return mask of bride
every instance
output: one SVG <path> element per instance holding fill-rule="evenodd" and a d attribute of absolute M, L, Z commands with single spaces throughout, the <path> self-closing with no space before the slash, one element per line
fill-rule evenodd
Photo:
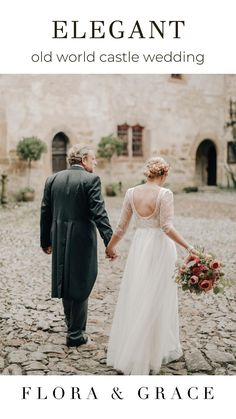
<path fill-rule="evenodd" d="M 146 184 L 127 189 L 119 222 L 106 250 L 107 256 L 113 258 L 116 251 L 116 246 L 125 233 L 133 215 L 136 229 L 128 255 L 114 316 L 108 345 L 107 364 L 124 373 L 137 375 L 153 373 L 159 373 L 162 364 L 178 359 L 182 354 L 179 337 L 177 286 L 174 280 L 174 272 L 177 255 L 174 241 L 189 252 L 198 253 L 195 249 L 186 242 L 173 226 L 173 193 L 162 186 L 167 178 L 169 166 L 161 157 L 150 158 L 146 165 L 144 174 L 147 178 Z"/>

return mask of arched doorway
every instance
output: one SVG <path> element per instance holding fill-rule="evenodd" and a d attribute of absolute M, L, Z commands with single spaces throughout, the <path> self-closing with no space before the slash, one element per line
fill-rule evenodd
<path fill-rule="evenodd" d="M 62 132 L 58 132 L 54 137 L 52 143 L 52 169 L 53 173 L 63 170 L 67 168 L 67 162 L 66 160 L 67 150 L 69 143 L 69 138 Z"/>
<path fill-rule="evenodd" d="M 208 185 L 210 186 L 217 185 L 217 153 L 215 145 L 213 141 L 209 139 L 205 139 L 199 144 L 196 154 L 196 170 L 197 180 L 198 184 L 203 185 Z"/>

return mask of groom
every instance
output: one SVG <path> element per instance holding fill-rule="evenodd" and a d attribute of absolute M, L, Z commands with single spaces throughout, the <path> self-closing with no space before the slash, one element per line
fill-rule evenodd
<path fill-rule="evenodd" d="M 97 276 L 97 238 L 96 227 L 97 227 L 106 247 L 112 235 L 112 231 L 105 208 L 101 192 L 101 185 L 100 178 L 93 173 L 97 164 L 95 154 L 91 147 L 75 145 L 68 152 L 69 169 L 57 173 L 49 177 L 46 181 L 41 208 L 41 248 L 47 254 L 52 254 L 52 297 L 62 298 L 66 322 L 68 329 L 66 342 L 67 346 L 79 346 L 86 343 L 88 339 L 84 332 L 86 328 L 88 299 Z M 108 257 L 116 257 L 115 252 Z"/>

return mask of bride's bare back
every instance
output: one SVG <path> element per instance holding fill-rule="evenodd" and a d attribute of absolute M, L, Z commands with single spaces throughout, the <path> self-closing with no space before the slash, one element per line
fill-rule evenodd
<path fill-rule="evenodd" d="M 173 198 L 173 192 L 169 189 L 162 187 L 168 174 L 169 166 L 161 157 L 155 157 L 148 160 L 144 174 L 147 178 L 147 183 L 128 189 L 125 195 L 119 221 L 107 249 L 108 256 L 110 251 L 113 256 L 114 247 L 124 235 L 128 227 L 130 221 L 133 215 L 136 228 L 157 228 L 162 230 L 170 238 L 186 249 L 196 254 L 198 253 L 192 246 L 188 244 L 178 231 L 173 226 L 174 207 Z"/>
<path fill-rule="evenodd" d="M 155 212 L 157 203 L 157 198 L 160 191 L 160 187 L 158 186 L 140 185 L 136 187 L 135 186 L 133 193 L 133 204 L 137 213 L 142 217 L 148 217 L 152 216 Z"/>

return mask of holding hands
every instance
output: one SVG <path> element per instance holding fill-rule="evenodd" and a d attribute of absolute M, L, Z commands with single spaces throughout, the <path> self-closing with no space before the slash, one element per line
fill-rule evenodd
<path fill-rule="evenodd" d="M 112 260 L 117 258 L 118 256 L 116 251 L 114 247 L 110 246 L 110 245 L 109 243 L 105 251 L 106 255 L 106 257 Z"/>
<path fill-rule="evenodd" d="M 42 248 L 43 252 L 49 255 L 52 253 L 52 248 L 53 247 L 49 246 L 45 248 Z"/>
<path fill-rule="evenodd" d="M 117 258 L 118 256 L 116 249 L 116 246 L 120 239 L 116 234 L 113 234 L 110 241 L 107 246 L 106 249 L 105 254 L 106 252 L 106 257 L 112 260 Z"/>

